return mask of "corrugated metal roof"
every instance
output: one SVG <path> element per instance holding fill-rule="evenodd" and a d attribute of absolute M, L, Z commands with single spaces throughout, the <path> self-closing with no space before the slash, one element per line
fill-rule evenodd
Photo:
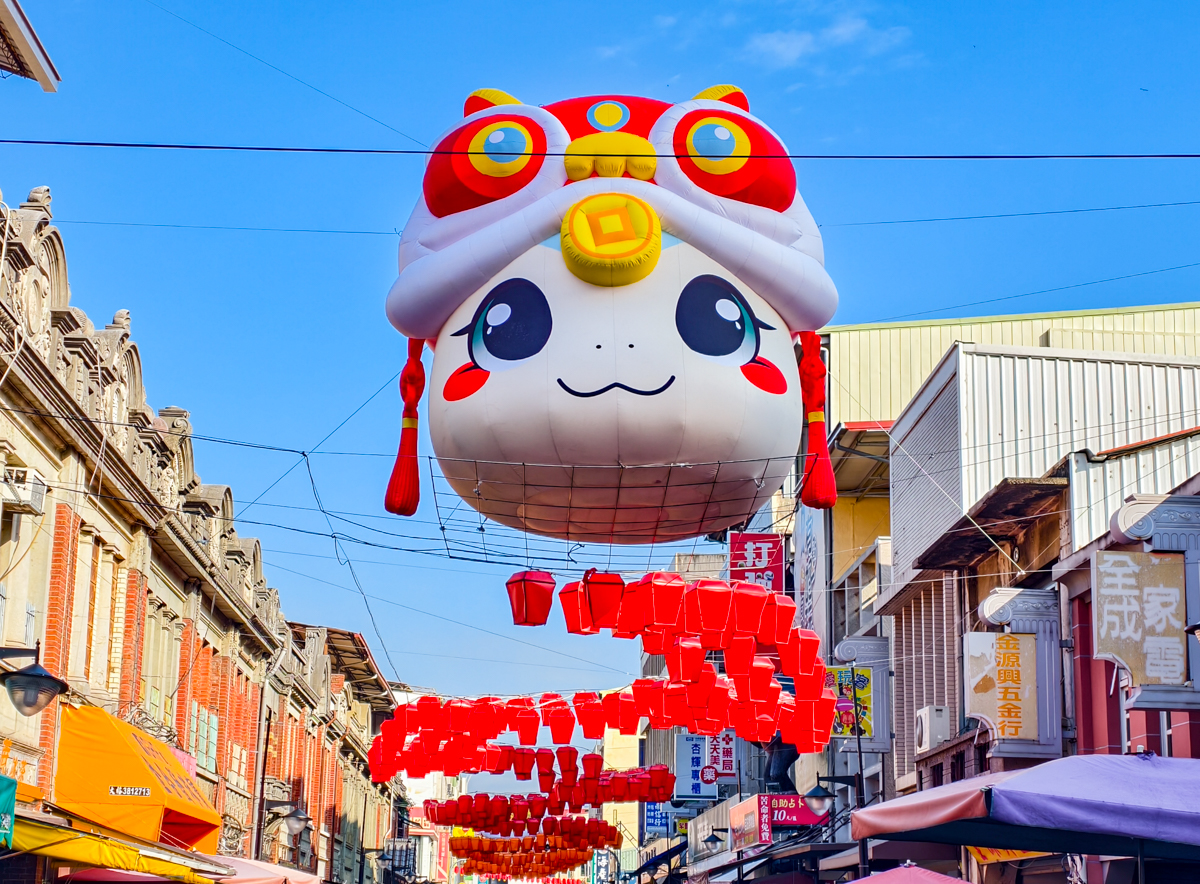
<path fill-rule="evenodd" d="M 1068 348 L 1082 350 L 1200 357 L 1200 302 L 1167 305 L 940 320 L 834 326 L 822 330 L 829 347 L 829 426 L 860 421 L 895 419 L 955 341 L 989 345 Z"/>
<path fill-rule="evenodd" d="M 1074 453 L 1069 457 L 1070 502 L 1072 529 L 1072 550 L 1079 550 L 1108 531 L 1111 517 L 1131 494 L 1167 494 L 1200 472 L 1200 430 L 1188 433 L 1176 433 L 1159 441 L 1130 448 L 1120 453 L 1104 456 L 1093 455 L 1087 451 Z"/>

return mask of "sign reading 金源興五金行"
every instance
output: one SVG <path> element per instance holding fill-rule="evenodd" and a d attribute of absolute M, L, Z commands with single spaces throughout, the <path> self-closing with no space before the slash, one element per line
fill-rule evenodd
<path fill-rule="evenodd" d="M 836 738 L 846 738 L 860 735 L 865 738 L 874 737 L 871 668 L 863 666 L 827 667 L 825 686 L 833 691 L 837 697 L 834 720 L 831 735 Z M 857 691 L 858 702 L 857 731 L 854 701 L 855 687 Z"/>
<path fill-rule="evenodd" d="M 1187 679 L 1184 580 L 1184 560 L 1182 554 L 1106 551 L 1093 554 L 1092 570 L 1093 656 L 1112 660 L 1129 671 L 1131 685 L 1183 685 Z"/>
<path fill-rule="evenodd" d="M 717 780 L 713 776 L 710 782 L 705 782 L 701 775 L 708 762 L 708 740 L 705 736 L 686 733 L 679 733 L 675 739 L 675 798 L 696 800 L 717 798 Z"/>
<path fill-rule="evenodd" d="M 964 654 L 966 662 L 966 714 L 981 719 L 992 729 L 998 739 L 1038 739 L 1036 659 L 1036 636 L 1032 634 L 971 632 L 964 635 Z"/>
<path fill-rule="evenodd" d="M 729 565 L 730 581 L 760 584 L 772 592 L 782 592 L 784 588 L 784 555 L 782 535 L 765 533 L 733 533 L 729 535 L 730 556 Z"/>

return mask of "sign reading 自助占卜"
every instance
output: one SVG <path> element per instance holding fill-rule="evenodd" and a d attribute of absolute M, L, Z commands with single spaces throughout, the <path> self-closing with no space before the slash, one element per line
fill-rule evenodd
<path fill-rule="evenodd" d="M 1184 584 L 1184 560 L 1182 554 L 1100 551 L 1093 554 L 1092 569 L 1093 657 L 1113 660 L 1129 672 L 1132 685 L 1183 685 L 1187 679 Z"/>
<path fill-rule="evenodd" d="M 984 720 L 999 739 L 1038 739 L 1036 638 L 1034 634 L 971 632 L 964 635 L 964 651 L 966 675 L 966 714 Z"/>

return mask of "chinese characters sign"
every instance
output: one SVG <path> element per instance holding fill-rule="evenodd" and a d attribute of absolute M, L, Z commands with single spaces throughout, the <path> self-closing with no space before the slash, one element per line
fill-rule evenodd
<path fill-rule="evenodd" d="M 645 802 L 645 830 L 648 835 L 656 835 L 663 836 L 667 835 L 670 829 L 670 819 L 664 803 L 656 802 Z"/>
<path fill-rule="evenodd" d="M 675 799 L 712 799 L 717 797 L 717 787 L 715 778 L 709 783 L 703 781 L 702 771 L 708 764 L 707 740 L 705 736 L 686 733 L 676 734 L 675 745 L 675 772 L 676 776 Z"/>
<path fill-rule="evenodd" d="M 729 823 L 733 849 L 740 850 L 760 844 L 770 844 L 773 840 L 773 833 L 776 828 L 789 828 L 821 824 L 826 817 L 818 817 L 809 810 L 800 795 L 759 794 L 735 805 L 729 809 Z"/>
<path fill-rule="evenodd" d="M 1133 685 L 1183 685 L 1186 679 L 1186 648 L 1183 556 L 1178 554 L 1102 551 L 1094 554 L 1092 572 L 1092 599 L 1094 656 L 1113 660 L 1128 671 Z"/>
<path fill-rule="evenodd" d="M 1036 664 L 1036 636 L 1031 634 L 970 632 L 964 636 L 966 663 L 966 713 L 984 720 L 999 739 L 1038 739 Z"/>
<path fill-rule="evenodd" d="M 735 754 L 735 737 L 733 729 L 727 729 L 708 739 L 708 765 L 714 768 L 718 778 L 737 778 L 737 772 Z"/>
<path fill-rule="evenodd" d="M 730 580 L 760 584 L 773 592 L 782 592 L 784 588 L 784 561 L 783 536 L 778 534 L 740 533 L 731 533 L 729 537 L 730 549 Z"/>
<path fill-rule="evenodd" d="M 851 666 L 831 667 L 826 670 L 826 687 L 834 691 L 837 696 L 834 721 L 831 736 L 837 738 L 847 738 L 856 736 L 855 723 L 854 691 L 851 681 Z M 859 719 L 858 724 L 861 729 L 861 736 L 870 739 L 873 735 L 872 669 L 864 666 L 855 666 L 853 672 L 857 689 L 859 708 Z"/>

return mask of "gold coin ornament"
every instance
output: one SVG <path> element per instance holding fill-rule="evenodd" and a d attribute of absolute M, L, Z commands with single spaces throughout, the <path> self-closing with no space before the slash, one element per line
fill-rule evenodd
<path fill-rule="evenodd" d="M 631 195 L 616 193 L 591 195 L 572 206 L 563 219 L 560 235 L 563 258 L 567 266 L 577 278 L 596 286 L 623 286 L 646 278 L 656 267 L 662 248 L 661 224 L 655 211 L 645 202 Z"/>

